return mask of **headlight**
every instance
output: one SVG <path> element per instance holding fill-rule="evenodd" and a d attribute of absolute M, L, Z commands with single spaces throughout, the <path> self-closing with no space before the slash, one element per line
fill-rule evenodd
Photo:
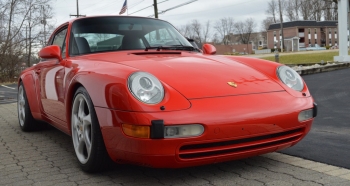
<path fill-rule="evenodd" d="M 281 81 L 289 87 L 297 91 L 302 91 L 304 87 L 304 85 L 302 79 L 298 73 L 291 68 L 287 66 L 280 66 L 277 70 L 277 74 Z"/>
<path fill-rule="evenodd" d="M 131 75 L 128 79 L 128 85 L 129 89 L 135 98 L 136 98 L 142 102 L 149 104 L 156 104 L 162 101 L 164 97 L 164 89 L 162 85 L 158 79 L 154 76 L 148 73 L 144 72 L 136 72 Z"/>

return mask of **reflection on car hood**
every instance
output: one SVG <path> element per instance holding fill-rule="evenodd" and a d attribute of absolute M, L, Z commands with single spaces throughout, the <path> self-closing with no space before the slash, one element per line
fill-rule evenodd
<path fill-rule="evenodd" d="M 148 72 L 158 77 L 160 81 L 169 85 L 189 99 L 209 97 L 226 96 L 250 94 L 279 91 L 285 90 L 275 82 L 263 74 L 252 68 L 224 57 L 220 56 L 206 56 L 199 54 L 186 54 L 183 52 L 182 54 L 140 55 L 129 54 L 121 59 L 117 60 L 115 55 L 98 55 L 98 60 L 120 63 L 129 66 Z"/>

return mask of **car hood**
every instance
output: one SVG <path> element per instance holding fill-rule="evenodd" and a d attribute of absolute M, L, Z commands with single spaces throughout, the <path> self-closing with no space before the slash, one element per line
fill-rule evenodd
<path fill-rule="evenodd" d="M 265 75 L 250 67 L 233 60 L 220 56 L 205 56 L 201 54 L 182 55 L 168 54 L 163 54 L 141 55 L 129 54 L 129 57 L 122 58 L 124 59 L 115 60 L 115 56 L 106 55 L 105 58 L 101 56 L 97 59 L 106 61 L 120 63 L 152 74 L 157 77 L 160 81 L 172 87 L 177 90 L 187 98 L 192 99 L 210 97 L 228 96 L 239 95 L 262 93 L 278 91 L 283 91 L 283 88 Z"/>

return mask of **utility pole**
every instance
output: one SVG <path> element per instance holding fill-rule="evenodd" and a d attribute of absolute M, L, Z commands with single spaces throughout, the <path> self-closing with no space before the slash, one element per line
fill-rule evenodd
<path fill-rule="evenodd" d="M 157 4 L 157 0 L 154 0 L 154 8 L 155 18 L 159 19 L 158 18 L 158 11 Z"/>
<path fill-rule="evenodd" d="M 77 14 L 75 15 L 70 14 L 70 16 L 74 16 L 78 18 L 79 17 L 84 17 L 87 15 L 80 15 L 79 12 L 79 4 L 78 0 L 76 0 L 77 12 Z"/>
<path fill-rule="evenodd" d="M 281 40 L 282 38 L 281 43 L 281 52 L 283 52 L 284 46 L 284 33 L 283 29 L 284 31 L 283 24 L 283 18 L 282 11 L 281 0 L 278 0 L 279 6 L 280 19 L 281 35 L 282 36 Z"/>

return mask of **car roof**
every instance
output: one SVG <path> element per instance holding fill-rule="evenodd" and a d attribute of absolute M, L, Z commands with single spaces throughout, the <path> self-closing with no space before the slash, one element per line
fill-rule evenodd
<path fill-rule="evenodd" d="M 67 22 L 72 23 L 77 20 L 85 19 L 94 18 L 109 17 L 121 17 L 136 18 L 151 19 L 163 21 L 165 20 L 163 20 L 149 17 L 133 16 L 128 16 L 122 15 L 124 16 L 118 15 L 96 15 L 94 16 L 86 16 L 72 19 Z M 166 20 L 165 22 L 167 22 Z"/>

